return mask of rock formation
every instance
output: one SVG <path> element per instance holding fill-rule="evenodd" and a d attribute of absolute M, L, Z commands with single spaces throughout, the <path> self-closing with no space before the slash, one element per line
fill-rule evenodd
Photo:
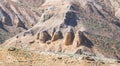
<path fill-rule="evenodd" d="M 73 41 L 74 38 L 73 33 L 74 32 L 67 32 L 64 39 L 64 45 L 71 45 Z"/>
<path fill-rule="evenodd" d="M 39 38 L 41 42 L 45 43 L 48 39 L 49 41 L 50 36 L 49 35 L 46 31 L 41 31 L 43 32 L 40 32 Z"/>
<path fill-rule="evenodd" d="M 51 40 L 52 42 L 62 38 L 62 34 L 59 30 L 57 33 L 56 31 L 53 35 Z"/>
<path fill-rule="evenodd" d="M 83 42 L 84 41 L 83 38 L 84 35 L 83 34 L 81 31 L 77 31 L 75 35 L 75 37 L 73 43 L 74 47 L 79 47 Z"/>
<path fill-rule="evenodd" d="M 85 54 L 90 53 L 88 52 L 93 53 L 97 56 L 101 56 L 112 58 L 114 57 L 114 52 L 116 52 L 117 57 L 120 57 L 120 49 L 119 51 L 120 44 L 120 40 L 119 42 L 120 36 L 120 23 L 119 6 L 119 1 L 117 0 L 68 0 L 22 0 L 14 1 L 8 0 L 4 0 L 0 5 L 0 12 L 1 16 L 0 17 L 0 33 L 4 36 L 9 35 L 6 31 L 10 32 L 10 36 L 11 36 L 14 32 L 16 36 L 5 41 L 3 44 L 4 47 L 18 45 L 23 46 L 20 48 L 26 48 L 30 50 L 32 49 L 36 50 L 45 51 L 69 53 L 73 54 L 76 52 L 79 54 L 81 54 L 78 49 L 82 49 Z M 25 33 L 28 33 L 27 36 L 24 36 Z M 32 45 L 30 44 L 33 39 Z M 20 38 L 15 38 L 17 36 Z M 15 42 L 17 41 L 22 41 L 20 42 Z M 111 47 L 114 45 L 114 48 Z M 24 29 L 27 28 L 28 30 Z M 1 32 L 5 32 L 6 33 L 3 33 Z M 21 34 L 16 34 L 19 33 Z"/>

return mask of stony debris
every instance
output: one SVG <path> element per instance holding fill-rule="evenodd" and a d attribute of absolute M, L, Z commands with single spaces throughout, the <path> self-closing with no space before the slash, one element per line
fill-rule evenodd
<path fill-rule="evenodd" d="M 15 51 L 17 49 L 15 47 L 12 47 L 8 48 L 8 51 Z"/>

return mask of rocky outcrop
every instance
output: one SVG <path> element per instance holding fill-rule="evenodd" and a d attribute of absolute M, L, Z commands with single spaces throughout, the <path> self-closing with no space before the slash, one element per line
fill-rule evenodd
<path fill-rule="evenodd" d="M 48 33 L 46 32 L 48 31 L 43 31 L 41 32 L 40 33 L 39 38 L 41 42 L 45 43 L 46 41 L 50 39 L 50 37 Z"/>
<path fill-rule="evenodd" d="M 74 47 L 79 47 L 82 43 L 84 40 L 82 39 L 83 37 L 83 33 L 81 31 L 77 31 L 75 35 L 75 37 L 73 43 Z"/>
<path fill-rule="evenodd" d="M 24 23 L 18 18 L 18 20 L 16 22 L 16 27 L 21 27 L 25 29 L 27 29 Z"/>
<path fill-rule="evenodd" d="M 58 31 L 54 33 L 51 40 L 52 42 L 62 38 L 62 33 L 59 31 Z"/>
<path fill-rule="evenodd" d="M 44 13 L 43 15 L 42 13 L 41 20 L 43 22 L 44 22 L 50 19 L 53 15 L 52 13 Z"/>
<path fill-rule="evenodd" d="M 25 36 L 23 38 L 23 36 L 25 32 L 19 34 L 19 38 L 15 40 L 11 38 L 9 41 L 6 41 L 5 46 L 16 44 L 16 41 L 21 41 L 20 45 L 27 45 L 31 48 L 33 48 L 33 45 L 36 51 L 36 48 L 40 50 L 43 49 L 45 49 L 41 51 L 46 51 L 48 48 L 49 50 L 48 51 L 57 52 L 74 53 L 72 54 L 77 53 L 81 54 L 81 50 L 84 50 L 83 53 L 87 51 L 89 52 L 90 51 L 96 54 L 97 55 L 101 54 L 105 56 L 113 57 L 113 53 L 112 52 L 116 51 L 117 55 L 120 56 L 119 50 L 120 44 L 119 46 L 120 40 L 119 42 L 120 36 L 120 21 L 118 17 L 119 17 L 119 9 L 117 10 L 114 4 L 116 4 L 110 0 L 43 0 L 39 0 L 44 3 L 39 6 L 36 4 L 34 4 L 31 6 L 27 3 L 27 6 L 25 2 L 23 1 L 27 2 L 28 0 L 20 0 L 22 1 L 17 4 L 22 7 L 15 7 L 18 5 L 13 4 L 9 7 L 6 5 L 6 6 L 3 4 L 7 4 L 9 3 L 5 3 L 9 0 L 6 0 L 6 2 L 1 5 L 3 6 L 0 5 L 5 13 L 7 13 L 10 17 L 13 22 L 12 21 L 13 26 L 17 22 L 17 26 L 21 26 L 16 28 L 14 27 L 11 31 L 10 29 L 10 25 L 9 28 L 6 24 L 2 23 L 6 21 L 0 22 L 0 27 L 3 27 L 9 31 L 16 32 L 18 32 L 17 28 L 21 29 L 21 33 L 24 28 L 20 28 L 24 26 L 30 30 L 25 31 L 28 32 L 31 30 L 32 30 L 34 34 Z M 37 0 L 34 2 L 34 0 L 29 0 L 29 3 L 30 2 L 37 3 L 38 0 Z M 13 17 L 17 16 L 16 18 L 20 18 L 18 20 L 16 19 L 16 22 L 14 22 L 15 17 L 14 19 Z M 112 48 L 113 44 L 115 45 L 115 48 Z M 67 31 L 70 27 L 72 30 Z M 32 39 L 33 41 L 35 36 L 35 41 L 31 42 Z M 33 7 L 33 5 L 37 5 L 37 7 Z M 118 8 L 119 5 L 117 4 L 117 8 Z M 38 22 L 37 24 L 33 22 Z M 116 0 L 117 3 L 119 2 Z M 10 11 L 13 10 L 12 12 Z M 10 15 L 13 14 L 15 15 Z M 27 38 L 29 37 L 30 39 Z M 31 43 L 32 45 L 29 44 Z M 42 13 L 41 11 L 42 9 Z M 38 20 L 39 18 L 39 22 Z"/>
<path fill-rule="evenodd" d="M 74 37 L 74 36 L 73 32 L 69 31 L 71 32 L 67 32 L 64 38 L 64 43 L 62 44 L 67 45 L 71 45 L 73 41 Z"/>

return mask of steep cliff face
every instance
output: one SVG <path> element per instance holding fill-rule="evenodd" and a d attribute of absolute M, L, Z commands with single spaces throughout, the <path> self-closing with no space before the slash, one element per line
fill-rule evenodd
<path fill-rule="evenodd" d="M 31 6 L 28 10 L 27 12 L 23 10 L 26 10 L 29 6 L 24 7 L 27 8 L 25 9 L 23 9 L 23 6 L 25 5 L 21 6 L 22 10 L 22 13 L 20 8 L 20 11 L 18 6 L 16 13 L 20 13 L 26 16 L 21 16 L 21 18 L 19 16 L 17 16 L 18 20 L 17 19 L 17 27 L 28 28 L 29 30 L 27 30 L 26 31 L 16 35 L 16 36 L 6 41 L 3 45 L 4 46 L 8 47 L 13 46 L 21 48 L 25 48 L 31 50 L 47 51 L 54 52 L 58 52 L 74 54 L 74 53 L 92 55 L 103 56 L 108 57 L 115 58 L 119 59 L 120 55 L 120 51 L 119 46 L 120 48 L 120 43 L 119 38 L 120 40 L 120 35 L 119 30 L 120 32 L 119 7 L 119 1 L 115 0 L 69 0 L 49 0 L 41 1 L 43 0 L 37 0 L 34 2 L 32 1 L 34 0 L 30 0 L 30 2 L 37 3 L 39 1 L 40 1 L 40 4 L 37 5 L 33 5 L 37 7 L 33 7 Z M 12 24 L 11 22 L 6 22 L 5 20 L 5 25 L 7 25 L 9 23 L 12 25 L 15 23 L 11 18 Z M 26 19 L 24 18 L 28 17 L 25 22 L 20 19 L 23 18 Z M 19 0 L 19 2 L 22 2 L 30 4 L 26 1 L 26 2 L 23 1 L 25 0 Z M 29 29 L 30 26 L 29 24 L 33 24 L 34 26 L 31 28 Z M 38 21 L 37 20 L 38 16 L 37 18 L 38 15 L 40 17 Z M 34 25 L 35 23 L 33 22 L 39 22 L 35 25 Z M 39 14 L 35 14 L 33 13 L 38 13 L 39 11 Z M 29 17 L 28 14 L 28 13 L 30 13 Z M 32 9 L 32 8 L 34 9 L 31 12 Z M 7 11 L 5 10 L 1 9 L 4 11 Z M 41 3 L 42 3 L 44 4 L 41 5 Z M 4 23 L 4 21 L 1 22 Z"/>

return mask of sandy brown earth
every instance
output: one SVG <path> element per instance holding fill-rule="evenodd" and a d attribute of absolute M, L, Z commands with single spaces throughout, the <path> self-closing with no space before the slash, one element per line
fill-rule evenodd
<path fill-rule="evenodd" d="M 0 60 L 0 64 L 4 66 L 18 66 L 16 65 L 25 66 L 30 65 L 37 66 L 61 66 L 59 65 L 66 66 L 74 66 L 72 65 L 79 66 L 111 66 L 119 66 L 120 54 L 120 5 L 120 1 L 118 0 L 2 0 L 0 3 L 0 43 L 2 43 L 0 46 Z"/>
<path fill-rule="evenodd" d="M 12 38 L 9 38 L 11 39 L 5 41 L 2 45 L 5 47 L 11 47 L 26 48 L 30 50 L 50 51 L 55 52 L 69 53 L 74 54 L 79 50 L 81 50 L 83 53 L 84 54 L 101 56 L 102 58 L 102 56 L 119 60 L 120 54 L 120 48 L 119 50 L 120 44 L 120 40 L 119 42 L 120 36 L 120 32 L 119 34 L 120 28 L 120 23 L 119 16 L 116 15 L 117 11 L 119 12 L 119 1 L 117 0 L 112 1 L 110 0 L 103 0 L 99 1 L 95 0 L 79 0 L 81 1 L 73 0 L 49 0 L 41 1 L 43 0 L 39 0 L 38 1 L 43 3 L 39 6 L 36 6 L 35 10 L 35 12 L 43 11 L 38 21 L 34 26 L 29 29 L 18 34 Z M 25 3 L 23 0 L 19 0 L 22 2 L 15 2 L 13 1 L 14 4 L 19 3 L 19 4 L 23 3 L 24 4 L 23 6 L 27 5 L 31 5 L 26 1 Z M 23 12 L 23 16 L 26 13 L 32 14 L 31 13 L 24 11 Z M 30 0 L 31 4 L 34 3 L 38 2 L 37 1 L 33 2 L 34 1 Z M 78 54 L 80 54 L 79 51 Z"/>
<path fill-rule="evenodd" d="M 54 53 L 43 52 L 33 51 L 35 52 L 23 50 L 21 49 L 17 49 L 13 51 L 7 50 L 2 50 L 1 48 L 0 53 L 0 66 L 119 66 L 120 64 L 114 62 L 112 63 L 108 62 L 110 63 L 107 62 L 97 61 L 88 60 L 84 58 L 86 57 L 81 55 L 77 56 L 68 54 L 69 55 L 65 54 L 58 53 L 54 54 Z"/>

